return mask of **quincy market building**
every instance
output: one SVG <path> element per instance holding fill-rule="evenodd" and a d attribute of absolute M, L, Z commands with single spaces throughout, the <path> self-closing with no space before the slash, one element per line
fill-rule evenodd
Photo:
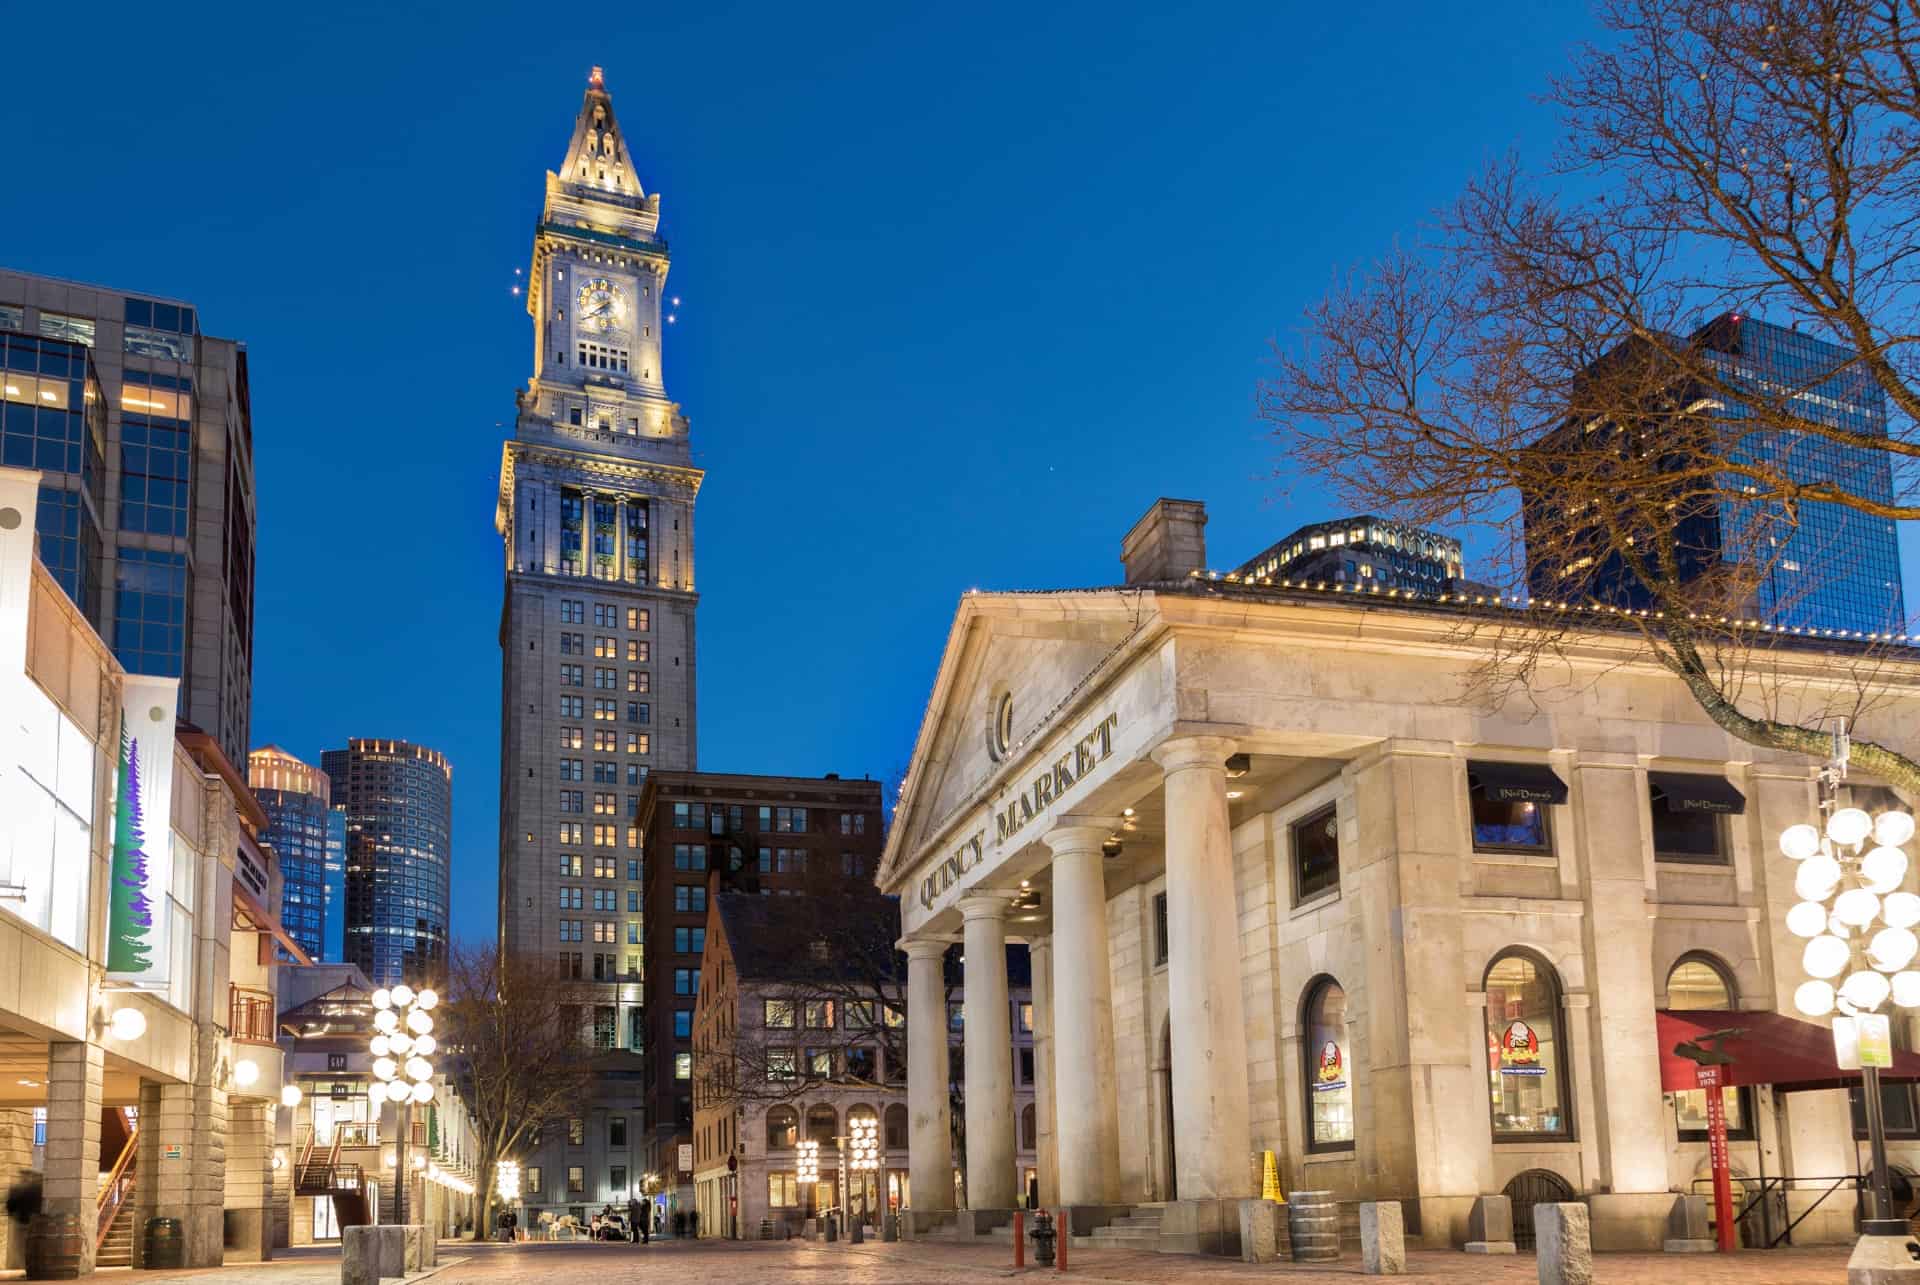
<path fill-rule="evenodd" d="M 1482 651 L 1461 635 L 1458 605 L 1304 585 L 1231 583 L 1204 575 L 1203 508 L 1163 499 L 1125 537 L 1121 588 L 966 595 L 953 622 L 878 882 L 900 898 L 909 971 L 912 1230 L 943 1221 L 937 1194 L 951 1191 L 945 1028 L 915 1018 L 939 1007 L 939 950 L 965 940 L 967 1186 L 977 1212 L 1014 1206 L 1016 1188 L 1000 943 L 1025 939 L 1033 954 L 1042 1203 L 1074 1207 L 1078 1233 L 1138 1205 L 1160 1204 L 1161 1249 L 1234 1251 L 1237 1199 L 1259 1195 L 1264 1152 L 1273 1152 L 1284 1188 L 1404 1202 L 1409 1236 L 1431 1246 L 1461 1245 L 1477 1196 L 1513 1195 L 1517 1237 L 1531 1236 L 1530 1202 L 1577 1198 L 1590 1204 L 1596 1248 L 1660 1248 L 1673 1200 L 1709 1175 L 1701 1093 L 1662 1093 L 1660 1010 L 1729 1008 L 1790 1015 L 1802 952 L 1781 921 L 1796 898 L 1777 834 L 1816 815 L 1815 763 L 1738 743 L 1711 724 L 1674 677 L 1622 658 L 1605 630 L 1594 631 L 1558 698 L 1486 712 L 1458 698 Z M 1846 1089 L 1781 1092 L 1739 1090 L 1730 1157 L 1736 1176 L 1859 1173 L 1862 1149 Z M 1919 665 L 1912 700 L 1896 693 L 1856 733 L 1914 753 Z M 1794 1230 L 1797 1243 L 1852 1238 L 1854 1199 L 1843 1190 Z M 1856 777 L 1855 800 L 1880 808 L 1898 801 Z M 1895 1141 L 1895 1164 L 1920 1165 L 1920 1144 Z M 1012 909 L 1023 888 L 1039 892 L 1040 911 Z M 1818 653 L 1808 654 L 1806 682 L 1826 682 Z M 1786 1198 L 1797 1216 L 1824 1184 Z M 1892 1113 L 1913 1137 L 1910 1095 Z"/>

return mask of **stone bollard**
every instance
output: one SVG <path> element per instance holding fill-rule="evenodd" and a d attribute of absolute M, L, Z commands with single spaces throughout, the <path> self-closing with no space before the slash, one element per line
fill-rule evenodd
<path fill-rule="evenodd" d="M 1577 1202 L 1537 1203 L 1533 1209 L 1537 1257 L 1538 1282 L 1542 1285 L 1590 1285 L 1594 1278 L 1590 1237 L 1589 1211 L 1586 1205 Z"/>
<path fill-rule="evenodd" d="M 1513 1231 L 1511 1200 L 1505 1195 L 1483 1195 L 1475 1200 L 1469 1215 L 1467 1242 L 1464 1246 L 1465 1252 L 1472 1253 L 1509 1255 L 1516 1253 Z"/>
<path fill-rule="evenodd" d="M 1238 1204 L 1241 1257 L 1244 1262 L 1263 1263 L 1278 1261 L 1280 1257 L 1281 1230 L 1286 1216 L 1285 1207 L 1267 1199 L 1241 1199 Z"/>
<path fill-rule="evenodd" d="M 815 1217 L 809 1217 L 803 1220 L 801 1234 L 803 1239 L 811 1243 L 819 1239 L 819 1220 Z"/>
<path fill-rule="evenodd" d="M 391 1224 L 377 1227 L 379 1273 L 381 1277 L 403 1277 L 408 1274 L 407 1259 L 407 1225 Z"/>
<path fill-rule="evenodd" d="M 1718 1248 L 1709 1225 L 1707 1198 L 1703 1196 L 1682 1194 L 1676 1197 L 1668 1217 L 1663 1247 L 1666 1253 L 1690 1253 L 1713 1252 Z"/>
<path fill-rule="evenodd" d="M 403 1235 L 403 1260 L 407 1274 L 423 1270 L 431 1264 L 426 1261 L 427 1228 L 419 1225 L 404 1225 L 402 1229 Z"/>
<path fill-rule="evenodd" d="M 342 1229 L 342 1254 L 341 1279 L 342 1285 L 380 1285 L 378 1228 L 373 1226 L 350 1226 Z"/>
<path fill-rule="evenodd" d="M 900 1241 L 900 1222 L 898 1214 L 890 1213 L 885 1217 L 883 1225 L 882 1238 L 883 1243 L 892 1243 Z"/>
<path fill-rule="evenodd" d="M 1359 1212 L 1363 1273 L 1370 1275 L 1391 1275 L 1404 1274 L 1406 1270 L 1403 1212 L 1400 1202 L 1361 1202 Z"/>

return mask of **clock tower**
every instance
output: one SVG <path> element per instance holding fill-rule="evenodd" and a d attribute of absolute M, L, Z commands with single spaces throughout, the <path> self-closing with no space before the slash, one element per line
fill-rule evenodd
<path fill-rule="evenodd" d="M 666 394 L 661 358 L 669 248 L 659 234 L 660 196 L 645 192 L 598 67 L 593 69 L 561 168 L 546 175 L 544 204 L 534 233 L 526 297 L 534 338 L 532 376 L 518 393 L 514 435 L 503 446 L 496 514 L 504 557 L 499 934 L 503 951 L 537 959 L 585 985 L 581 1033 L 607 1067 L 602 1094 L 579 1113 L 592 1122 L 585 1148 L 531 1159 L 556 1179 L 585 1159 L 588 1191 L 541 1193 L 570 1204 L 624 1203 L 628 1192 L 611 1190 L 610 1174 L 639 1175 L 642 1023 L 639 800 L 650 770 L 696 767 L 694 505 L 703 475 L 691 462 L 688 420 Z"/>

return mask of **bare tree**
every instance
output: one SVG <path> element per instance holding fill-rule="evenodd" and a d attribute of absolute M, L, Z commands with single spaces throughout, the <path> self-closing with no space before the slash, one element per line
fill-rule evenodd
<path fill-rule="evenodd" d="M 502 951 L 493 945 L 456 944 L 449 954 L 442 1009 L 449 1066 L 458 1091 L 473 1120 L 479 1148 L 479 1212 L 473 1239 L 484 1239 L 491 1225 L 497 1162 L 521 1154 L 541 1128 L 559 1125 L 591 1091 L 596 1071 L 583 1024 L 592 994 L 582 983 L 558 977 L 555 965 L 544 958 Z"/>
<path fill-rule="evenodd" d="M 1566 140 L 1544 180 L 1510 157 L 1488 165 L 1426 234 L 1340 283 L 1306 313 L 1303 344 L 1283 349 L 1259 396 L 1296 478 L 1319 479 L 1356 508 L 1484 535 L 1491 580 L 1530 588 L 1462 613 L 1463 629 L 1491 643 L 1473 695 L 1495 702 L 1573 680 L 1572 649 L 1659 664 L 1682 679 L 1701 708 L 1727 732 L 1754 745 L 1824 756 L 1830 719 L 1867 715 L 1884 702 L 1909 630 L 1885 582 L 1861 586 L 1884 619 L 1859 632 L 1794 625 L 1794 584 L 1864 575 L 1859 566 L 1788 566 L 1784 537 L 1859 521 L 1920 518 L 1912 489 L 1920 411 L 1920 0 L 1601 0 L 1605 45 L 1582 47 L 1549 96 L 1565 116 Z M 1744 360 L 1740 326 L 1758 316 L 1834 346 L 1791 375 Z M 1920 763 L 1867 740 L 1854 745 L 1855 764 L 1909 790 L 1920 790 Z"/>

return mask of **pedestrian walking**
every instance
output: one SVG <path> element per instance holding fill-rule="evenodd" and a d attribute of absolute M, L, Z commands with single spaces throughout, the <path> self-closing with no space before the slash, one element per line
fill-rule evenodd
<path fill-rule="evenodd" d="M 697 1209 L 688 1210 L 688 1230 L 690 1238 L 698 1239 L 699 1214 Z"/>
<path fill-rule="evenodd" d="M 640 1226 L 643 1209 L 641 1202 L 636 1198 L 630 1198 L 628 1204 L 629 1238 L 630 1243 L 641 1243 L 642 1237 Z"/>

